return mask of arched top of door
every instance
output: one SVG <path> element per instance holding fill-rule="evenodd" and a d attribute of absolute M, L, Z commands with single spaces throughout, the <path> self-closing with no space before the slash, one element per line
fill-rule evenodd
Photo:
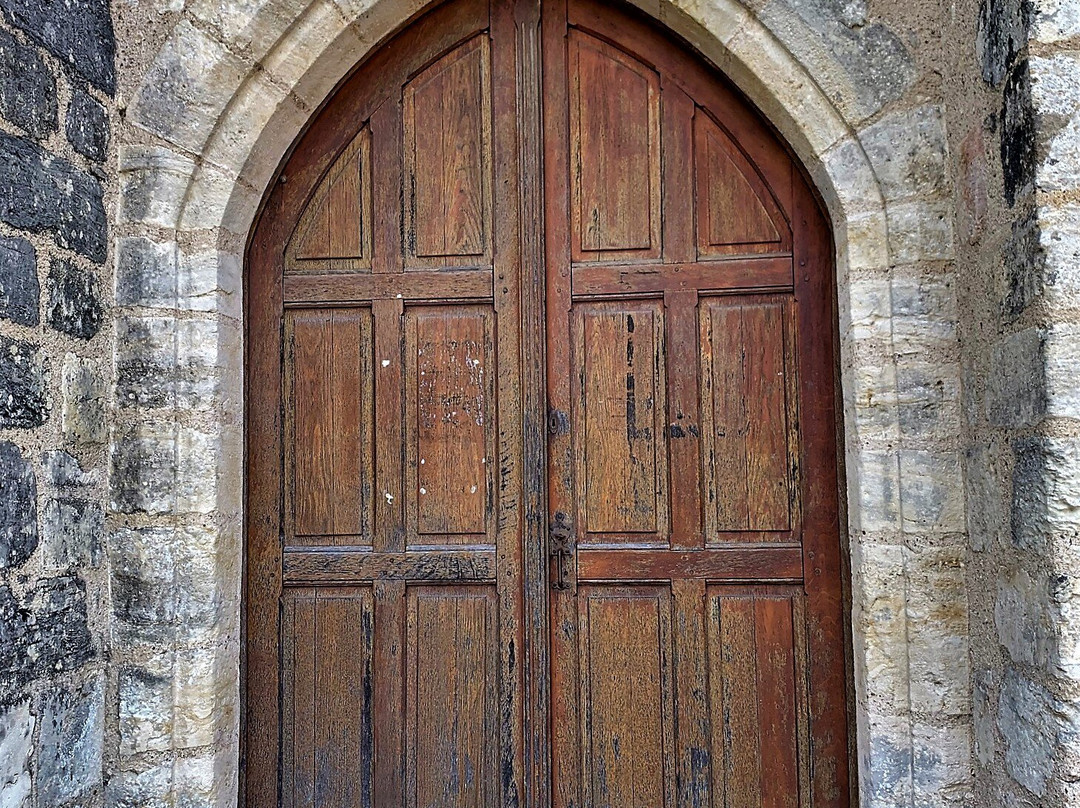
<path fill-rule="evenodd" d="M 569 145 L 576 170 L 573 189 L 574 261 L 659 258 L 663 243 L 661 200 L 669 191 L 693 197 L 698 258 L 791 252 L 792 183 L 800 180 L 789 150 L 764 119 L 716 70 L 685 46 L 672 47 L 672 36 L 635 10 L 593 0 L 569 0 L 565 57 L 571 62 Z M 286 271 L 341 269 L 362 271 L 371 265 L 371 225 L 379 214 L 372 206 L 372 185 L 378 182 L 378 160 L 371 150 L 371 117 L 385 104 L 402 105 L 395 134 L 408 178 L 448 163 L 463 175 L 444 227 L 417 231 L 415 186 L 404 187 L 404 247 L 422 265 L 424 254 L 455 257 L 463 266 L 483 261 L 492 248 L 481 230 L 489 207 L 492 152 L 489 107 L 493 83 L 514 78 L 492 75 L 488 0 L 453 0 L 431 9 L 369 56 L 325 103 L 290 153 L 267 206 L 278 212 L 275 229 L 286 243 Z M 590 130 L 618 126 L 621 150 L 602 154 L 590 155 Z M 687 159 L 686 188 L 658 189 L 673 177 L 660 163 Z M 661 118 L 680 106 L 692 108 L 689 126 L 661 125 Z M 359 218 L 334 212 L 341 207 L 360 212 Z M 426 204 L 450 204 L 449 200 L 427 199 Z M 673 136 L 686 142 L 671 149 Z M 661 152 L 660 131 L 669 141 Z"/>

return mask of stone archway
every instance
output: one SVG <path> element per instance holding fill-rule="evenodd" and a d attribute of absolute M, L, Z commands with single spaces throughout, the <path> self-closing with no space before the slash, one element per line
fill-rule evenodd
<path fill-rule="evenodd" d="M 130 578 L 146 582 L 143 608 L 128 622 L 118 619 L 113 632 L 119 694 L 121 770 L 111 786 L 117 794 L 191 793 L 225 806 L 235 800 L 239 729 L 238 694 L 242 480 L 242 256 L 247 232 L 284 153 L 319 104 L 365 53 L 416 14 L 423 4 L 393 0 L 368 3 L 274 0 L 225 13 L 210 3 L 196 4 L 179 19 L 129 108 L 120 148 L 121 196 L 117 246 L 118 364 L 153 361 L 166 371 L 149 407 L 117 408 L 112 444 L 111 508 L 126 524 L 113 537 L 114 564 Z M 943 397 L 956 399 L 955 310 L 946 264 L 953 256 L 942 117 L 936 107 L 890 107 L 851 90 L 883 67 L 867 56 L 861 66 L 827 51 L 792 53 L 792 32 L 808 23 L 791 11 L 756 14 L 733 0 L 711 3 L 640 3 L 723 70 L 781 131 L 810 169 L 831 215 L 837 254 L 853 603 L 854 665 L 861 793 L 866 805 L 910 804 L 921 793 L 965 793 L 970 740 L 954 719 L 969 712 L 965 592 L 961 563 L 964 527 L 959 440 L 920 399 L 951 385 Z M 131 670 L 150 670 L 171 684 L 154 691 Z M 956 665 L 942 669 L 942 647 L 953 650 Z"/>

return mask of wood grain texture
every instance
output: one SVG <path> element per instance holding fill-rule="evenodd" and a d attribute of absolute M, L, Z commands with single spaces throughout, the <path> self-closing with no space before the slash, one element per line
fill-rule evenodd
<path fill-rule="evenodd" d="M 710 504 L 706 513 L 706 529 L 711 541 L 723 531 L 789 531 L 791 524 L 792 484 L 789 459 L 790 433 L 793 421 L 788 412 L 789 381 L 794 374 L 789 360 L 792 351 L 788 307 L 781 298 L 713 298 L 703 301 L 700 314 L 702 355 L 703 435 L 706 474 Z"/>
<path fill-rule="evenodd" d="M 581 720 L 581 766 L 586 786 L 585 805 L 653 808 L 674 805 L 674 768 L 670 754 L 674 740 L 673 684 L 670 666 L 671 657 L 670 592 L 664 588 L 589 587 L 579 591 L 580 611 L 581 669 L 584 673 Z"/>
<path fill-rule="evenodd" d="M 373 683 L 374 619 L 373 598 L 369 586 L 337 589 L 301 589 L 288 591 L 283 601 L 283 655 L 287 724 L 283 755 L 290 763 L 282 794 L 284 805 L 294 808 L 322 806 L 341 808 L 373 805 L 374 719 Z"/>
<path fill-rule="evenodd" d="M 410 263 L 432 264 L 422 259 L 445 259 L 491 256 L 491 128 L 490 45 L 488 35 L 480 34 L 454 49 L 410 81 L 404 88 L 404 139 L 406 200 L 405 217 L 406 248 Z"/>
<path fill-rule="evenodd" d="M 660 97 L 658 76 L 649 68 L 613 46 L 574 29 L 569 36 L 571 179 L 575 260 L 602 260 L 628 255 L 643 258 L 660 256 Z"/>
<path fill-rule="evenodd" d="M 373 469 L 372 416 L 373 412 L 372 327 L 369 309 L 337 309 L 297 312 L 286 319 L 286 342 L 288 373 L 287 459 L 290 475 L 287 497 L 291 505 L 287 540 L 302 543 L 305 536 L 320 536 L 334 544 L 335 536 L 353 536 L 349 543 L 371 544 L 373 522 L 372 503 Z"/>
<path fill-rule="evenodd" d="M 443 586 L 439 587 L 410 587 L 408 598 L 407 652 L 408 656 L 406 702 L 409 706 L 406 723 L 407 772 L 406 779 L 407 806 L 459 806 L 466 808 L 496 805 L 498 788 L 497 767 L 496 701 L 497 641 L 495 594 L 492 587 Z"/>
<path fill-rule="evenodd" d="M 370 270 L 372 249 L 371 137 L 369 127 L 364 127 L 331 166 L 319 184 L 301 216 L 287 251 L 288 259 L 286 271 L 340 270 L 361 271 Z"/>
<path fill-rule="evenodd" d="M 758 172 L 718 123 L 699 107 L 694 117 L 697 229 L 697 247 L 699 256 L 764 252 L 779 252 L 790 248 L 790 228 L 772 193 Z"/>
<path fill-rule="evenodd" d="M 410 543 L 473 543 L 489 539 L 490 517 L 494 512 L 495 423 L 493 317 L 489 307 L 427 306 L 406 312 L 406 411 L 407 527 Z"/>

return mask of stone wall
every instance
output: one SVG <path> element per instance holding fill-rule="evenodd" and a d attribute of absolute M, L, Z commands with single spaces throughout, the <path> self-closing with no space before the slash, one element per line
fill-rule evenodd
<path fill-rule="evenodd" d="M 104 499 L 111 342 L 106 261 L 110 252 L 108 224 L 111 184 L 105 179 L 114 169 L 109 146 L 115 76 L 113 27 L 107 0 L 0 0 L 0 807 L 90 805 L 102 804 L 104 738 L 107 731 L 108 574 L 104 564 Z"/>
<path fill-rule="evenodd" d="M 964 241 L 961 262 L 961 331 L 964 343 L 968 519 L 971 541 L 967 575 L 971 592 L 974 729 L 979 805 L 1059 806 L 1080 804 L 1080 530 L 1080 281 L 1080 10 L 1075 3 L 1052 0 L 985 0 L 964 10 L 979 17 L 975 59 L 962 62 L 953 81 L 957 103 L 957 208 Z"/>

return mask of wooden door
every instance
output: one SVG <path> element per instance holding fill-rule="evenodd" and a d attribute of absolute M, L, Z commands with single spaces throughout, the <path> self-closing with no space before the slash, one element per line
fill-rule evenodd
<path fill-rule="evenodd" d="M 834 424 L 834 316 L 828 229 L 802 176 L 776 138 L 714 72 L 635 15 L 583 0 L 450 0 L 421 16 L 356 69 L 299 140 L 266 200 L 248 251 L 246 409 L 247 449 L 243 793 L 249 808 L 367 806 L 726 806 L 846 806 L 846 727 Z"/>
<path fill-rule="evenodd" d="M 554 805 L 560 808 L 697 808 L 788 808 L 847 805 L 844 654 L 835 449 L 832 288 L 827 230 L 803 177 L 770 130 L 713 74 L 647 23 L 592 0 L 545 5 L 544 74 L 546 158 L 547 380 L 550 420 L 548 486 L 555 551 L 551 605 Z"/>

